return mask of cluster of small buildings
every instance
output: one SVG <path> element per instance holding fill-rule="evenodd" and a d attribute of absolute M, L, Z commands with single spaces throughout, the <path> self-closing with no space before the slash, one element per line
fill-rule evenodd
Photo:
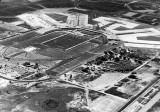
<path fill-rule="evenodd" d="M 37 63 L 25 62 L 13 64 L 13 63 L 6 62 L 6 64 L 4 61 L 2 66 L 1 64 L 0 72 L 1 76 L 6 77 L 9 79 L 10 79 L 10 81 L 16 80 L 20 80 L 31 77 L 32 76 L 36 75 L 36 73 L 45 73 L 45 72 L 47 68 L 47 67 L 40 65 Z"/>
<path fill-rule="evenodd" d="M 0 73 L 1 77 L 7 78 L 8 82 L 26 80 L 32 80 L 32 83 L 25 83 L 24 86 L 29 87 L 33 84 L 38 84 L 37 80 L 46 77 L 49 79 L 50 75 L 54 75 L 60 73 L 64 73 L 60 77 L 61 80 L 80 87 L 85 87 L 90 90 L 93 90 L 97 92 L 101 92 L 104 96 L 99 95 L 99 97 L 92 101 L 91 105 L 87 106 L 86 95 L 80 92 L 74 94 L 72 101 L 66 105 L 72 110 L 69 111 L 76 110 L 80 111 L 86 108 L 93 110 L 96 112 L 114 112 L 119 110 L 123 106 L 132 98 L 136 96 L 140 92 L 151 82 L 155 79 L 154 73 L 157 69 L 150 73 L 146 74 L 144 69 L 137 70 L 136 72 L 131 72 L 134 70 L 145 62 L 145 61 L 151 57 L 144 57 L 139 50 L 127 48 L 130 47 L 135 47 L 160 48 L 159 43 L 159 38 L 160 32 L 158 29 L 149 27 L 145 28 L 138 22 L 146 23 L 152 25 L 159 25 L 160 19 L 153 16 L 148 16 L 137 10 L 145 8 L 143 4 L 133 11 L 137 2 L 124 5 L 120 3 L 110 3 L 109 6 L 114 6 L 118 8 L 123 8 L 125 12 L 120 18 L 114 17 L 98 17 L 91 12 L 87 10 L 89 8 L 97 8 L 96 3 L 91 7 L 86 5 L 91 3 L 80 2 L 79 7 L 84 7 L 86 9 L 74 8 L 67 8 L 63 11 L 59 11 L 59 9 L 47 9 L 19 14 L 15 16 L 16 20 L 11 22 L 1 22 L 0 24 L 2 28 L 0 34 L 0 40 L 5 40 L 13 37 L 17 35 L 22 35 L 22 37 L 18 37 L 14 42 L 6 42 L 13 44 L 13 47 L 17 47 L 17 51 L 5 51 L 11 53 L 10 57 L 20 59 L 17 55 L 30 53 L 37 54 L 34 58 L 37 58 L 37 62 L 23 61 L 28 59 L 25 56 L 20 62 L 15 64 L 11 62 L 12 59 L 7 61 L 2 59 L 3 63 L 0 67 Z M 149 92 L 137 100 L 136 104 L 132 106 L 135 109 L 142 109 L 136 105 L 146 104 L 152 96 L 159 92 L 160 88 L 154 85 Z M 98 55 L 94 52 L 95 48 L 101 47 L 105 44 L 110 43 L 112 40 L 124 42 L 124 46 L 112 47 L 110 49 L 106 49 Z M 42 65 L 38 62 L 43 58 L 42 64 L 45 60 L 53 61 L 55 63 L 49 68 Z M 84 43 L 91 44 L 88 49 L 83 51 L 80 47 L 82 47 Z M 83 61 L 88 60 L 76 67 L 72 66 L 78 62 L 81 57 Z M 85 56 L 85 53 L 89 55 L 95 55 L 96 57 L 87 60 Z M 56 71 L 55 74 L 45 74 L 46 71 L 51 69 Z M 67 64 L 73 68 L 72 70 L 67 70 Z M 108 7 L 100 9 L 101 11 L 109 10 Z M 23 52 L 18 51 L 18 47 L 23 48 Z M 51 6 L 42 1 L 42 5 Z M 30 31 L 34 34 L 33 39 L 31 36 Z M 25 36 L 27 42 L 22 42 Z M 59 30 L 54 35 L 54 30 Z M 155 13 L 153 9 L 148 11 Z M 68 71 L 65 73 L 60 69 Z M 131 12 L 126 12 L 130 8 Z M 129 21 L 131 20 L 136 20 L 137 22 Z M 72 49 L 77 47 L 77 51 Z M 98 5 L 103 6 L 102 2 Z M 115 11 L 114 9 L 110 9 L 110 11 Z M 114 39 L 112 35 L 117 36 Z M 23 33 L 29 34 L 24 36 Z M 25 44 L 24 49 L 22 44 Z M 95 38 L 96 36 L 100 37 Z"/>
<path fill-rule="evenodd" d="M 131 71 L 141 64 L 143 63 L 144 59 L 142 61 L 142 58 L 136 56 L 133 54 L 137 51 L 132 50 L 132 51 L 127 48 L 123 48 L 119 47 L 120 48 L 114 48 L 108 51 L 105 51 L 103 55 L 93 60 L 87 62 L 74 70 L 69 72 L 64 75 L 67 80 L 80 80 L 77 78 L 80 78 L 81 82 L 90 81 L 92 81 L 100 77 L 101 77 L 102 74 L 110 72 L 111 73 L 118 72 L 123 73 L 127 73 Z"/>

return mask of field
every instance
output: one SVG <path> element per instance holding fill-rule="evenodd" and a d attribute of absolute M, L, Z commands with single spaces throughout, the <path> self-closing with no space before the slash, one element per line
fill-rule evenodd
<path fill-rule="evenodd" d="M 34 4 L 28 4 L 27 6 L 32 8 L 39 9 L 44 9 L 38 5 Z"/>
<path fill-rule="evenodd" d="M 57 49 L 67 50 L 77 47 L 82 43 L 83 46 L 84 42 L 88 40 L 92 38 L 91 37 L 87 37 L 86 39 L 86 37 L 73 34 L 66 33 L 66 32 L 61 31 L 59 32 L 53 32 L 48 34 L 42 35 L 40 35 L 34 32 L 32 32 L 19 36 L 10 39 L 2 42 L 0 42 L 0 44 L 7 46 L 10 45 L 14 45 L 14 47 L 21 48 L 25 48 L 29 46 L 33 46 L 39 48 L 44 48 L 42 47 L 55 49 L 59 48 Z"/>
<path fill-rule="evenodd" d="M 43 44 L 48 46 L 52 48 L 54 48 L 67 49 L 81 43 L 87 40 L 82 37 L 80 37 L 76 35 L 66 34 L 68 35 L 63 36 L 53 40 L 45 42 L 43 42 Z"/>
<path fill-rule="evenodd" d="M 6 40 L 0 42 L 1 45 L 8 46 L 13 46 L 14 48 L 23 49 L 27 48 L 31 46 L 37 48 L 35 52 L 38 56 L 38 54 L 45 56 L 52 57 L 52 62 L 60 60 L 62 61 L 70 59 L 74 59 L 72 61 L 58 68 L 56 66 L 56 71 L 59 72 L 63 71 L 67 68 L 72 68 L 72 67 L 93 56 L 95 55 L 90 53 L 86 54 L 84 54 L 85 52 L 90 50 L 98 46 L 99 45 L 91 42 L 84 42 L 92 38 L 92 36 L 86 38 L 86 37 L 60 31 L 51 32 L 43 35 L 41 35 L 33 31 L 32 31 L 25 34 L 10 38 Z M 28 56 L 31 57 L 26 59 L 28 59 L 39 63 L 45 61 L 45 60 L 38 59 L 36 60 L 32 58 L 33 53 L 32 55 L 28 52 Z M 7 55 L 9 55 L 11 54 L 10 48 L 6 51 Z M 52 71 L 55 65 L 49 65 Z M 47 62 L 47 59 L 45 64 L 49 63 L 49 59 Z M 22 59 L 26 57 L 22 56 Z M 20 56 L 16 57 L 19 58 L 19 57 Z"/>
<path fill-rule="evenodd" d="M 18 21 L 21 19 L 15 17 L 11 18 L 8 18 L 4 17 L 6 18 L 0 18 L 1 21 L 6 22 L 10 22 L 8 23 Z"/>
<path fill-rule="evenodd" d="M 90 59 L 94 57 L 95 55 L 96 54 L 86 53 L 81 56 L 65 64 L 61 66 L 56 68 L 54 71 L 59 73 L 63 72 L 68 69 L 70 69 L 74 67 L 78 66 L 88 59 Z"/>
<path fill-rule="evenodd" d="M 94 109 L 95 110 L 97 111 L 95 112 L 116 112 L 118 109 L 119 108 L 125 104 L 125 102 L 117 98 L 112 97 L 110 96 L 111 97 L 107 96 L 103 96 L 105 97 L 100 97 L 98 98 L 94 101 L 93 102 L 91 105 Z"/>
<path fill-rule="evenodd" d="M 38 9 L 43 9 L 43 8 L 35 4 L 30 4 L 16 3 L 1 3 L 0 8 L 1 12 L 0 10 L 0 16 L 14 16 L 30 11 L 34 11 Z"/>
<path fill-rule="evenodd" d="M 101 34 L 102 33 L 96 32 L 85 30 L 80 29 L 80 32 L 87 35 L 91 35 L 92 36 Z"/>
<path fill-rule="evenodd" d="M 159 112 L 160 110 L 160 100 L 154 104 L 151 109 L 150 109 L 146 112 Z"/>
<path fill-rule="evenodd" d="M 87 9 L 97 10 L 101 11 L 110 12 L 117 12 L 121 10 L 121 11 L 124 10 L 124 11 L 129 10 L 123 5 L 125 4 L 121 3 L 116 2 L 118 3 L 109 1 L 107 2 L 94 2 L 90 3 L 92 2 L 87 2 L 81 3 L 80 2 L 79 7 Z"/>
<path fill-rule="evenodd" d="M 4 9 L 0 11 L 0 15 L 3 16 L 14 16 L 19 15 L 23 13 L 31 11 L 33 11 L 37 10 L 26 6 L 21 6 L 23 7 L 18 6 L 20 7 L 16 7 L 12 8 L 13 7 L 5 9 Z"/>
<path fill-rule="evenodd" d="M 29 60 L 33 62 L 42 63 L 42 65 L 46 65 L 49 66 L 50 69 L 49 70 L 54 72 L 58 72 L 59 73 L 78 65 L 88 59 L 93 57 L 98 54 L 91 53 L 87 53 L 87 51 L 88 51 L 100 45 L 93 42 L 85 42 L 92 38 L 92 36 L 86 36 L 88 37 L 82 36 L 77 35 L 79 34 L 75 34 L 67 33 L 63 31 L 58 31 L 52 32 L 42 35 L 39 34 L 33 31 L 32 31 L 25 34 L 8 39 L 0 42 L 0 44 L 7 46 L 12 46 L 11 45 L 15 48 L 21 49 L 25 49 L 32 46 L 38 49 L 30 53 L 29 52 L 25 58 L 24 54 L 21 56 L 21 60 L 25 59 Z M 37 59 L 33 58 L 33 56 L 34 54 L 31 53 L 36 53 L 38 57 L 38 55 L 40 55 L 50 57 L 48 58 L 52 60 L 47 60 L 43 59 L 37 57 Z M 10 55 L 11 51 L 10 52 L 11 47 L 6 51 L 7 56 L 8 55 Z M 57 63 L 55 63 L 56 61 L 62 61 L 63 65 L 58 65 L 59 62 Z M 14 57 L 13 60 L 15 59 L 15 60 L 20 58 L 20 56 L 16 56 L 18 57 Z M 50 62 L 49 61 L 53 62 L 55 64 L 50 64 Z"/>
<path fill-rule="evenodd" d="M 30 33 L 23 34 L 19 36 L 13 37 L 11 38 L 0 42 L 1 45 L 10 46 L 15 44 L 16 42 L 17 44 L 28 40 L 34 37 L 40 35 L 38 33 L 34 32 L 28 32 Z"/>
<path fill-rule="evenodd" d="M 147 37 L 139 37 L 136 39 L 141 40 L 154 41 L 160 41 L 160 38 L 158 38 L 154 36 L 149 36 Z"/>
<path fill-rule="evenodd" d="M 10 43 L 15 45 L 15 47 L 21 48 L 25 48 L 29 46 L 33 46 L 38 47 L 37 45 L 42 43 L 42 42 L 46 41 L 50 39 L 56 38 L 58 36 L 62 34 L 63 33 L 52 33 L 44 35 L 41 35 L 33 31 L 34 32 L 26 33 L 26 34 L 21 36 L 17 36 L 17 37 L 10 40 L 6 40 L 5 43 L 8 44 Z M 4 42 L 1 43 L 4 44 Z M 16 43 L 18 44 L 13 44 Z M 14 39 L 14 43 L 13 41 Z"/>
<path fill-rule="evenodd" d="M 70 7 L 74 7 L 74 4 L 72 3 L 66 3 L 68 2 L 64 3 L 66 2 L 61 3 L 57 3 L 50 2 L 46 3 L 44 3 L 40 4 L 47 8 L 57 8 Z"/>
<path fill-rule="evenodd" d="M 10 97 L 6 98 L 2 98 L 0 101 L 0 110 L 4 112 L 24 112 L 31 111 L 29 112 L 34 111 L 41 112 L 68 112 L 66 106 L 66 104 L 72 100 L 73 100 L 72 94 L 73 94 L 80 91 L 83 92 L 83 90 L 74 88 L 73 88 L 55 87 L 47 89 L 46 90 L 46 85 L 44 88 L 42 87 L 41 89 L 45 89 L 39 92 L 28 92 L 18 95 L 17 95 Z M 53 105 L 54 105 L 53 102 L 45 103 L 49 100 L 53 100 L 58 102 L 58 104 L 55 108 Z"/>

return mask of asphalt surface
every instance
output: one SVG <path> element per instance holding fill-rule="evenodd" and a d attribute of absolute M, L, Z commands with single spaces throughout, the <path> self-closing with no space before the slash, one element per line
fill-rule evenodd
<path fill-rule="evenodd" d="M 146 88 L 142 90 L 139 94 L 132 98 L 131 99 L 127 104 L 117 111 L 117 112 L 121 112 L 125 110 L 127 108 L 136 100 L 142 95 L 144 95 L 142 94 L 146 91 L 157 82 L 160 78 L 158 78 L 156 79 L 149 84 Z"/>
<path fill-rule="evenodd" d="M 154 97 L 143 107 L 142 108 L 139 112 L 147 112 L 155 103 L 159 101 L 160 96 L 160 92 L 156 95 L 154 96 L 156 97 Z"/>

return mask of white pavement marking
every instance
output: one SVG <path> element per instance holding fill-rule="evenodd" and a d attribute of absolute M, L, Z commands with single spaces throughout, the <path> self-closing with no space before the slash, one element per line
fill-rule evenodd
<path fill-rule="evenodd" d="M 102 35 L 99 35 L 95 37 L 90 39 L 78 44 L 67 49 L 65 50 L 69 50 L 81 45 L 85 43 L 95 39 L 100 37 Z"/>
<path fill-rule="evenodd" d="M 58 38 L 62 37 L 66 35 L 69 35 L 67 34 L 69 33 L 58 36 L 55 38 L 50 39 L 41 43 L 42 44 L 43 44 L 52 40 L 54 40 Z"/>

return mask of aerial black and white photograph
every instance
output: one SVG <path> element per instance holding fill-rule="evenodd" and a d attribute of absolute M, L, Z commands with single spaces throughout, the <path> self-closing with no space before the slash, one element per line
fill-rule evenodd
<path fill-rule="evenodd" d="M 0 112 L 160 112 L 160 0 L 0 0 Z"/>

